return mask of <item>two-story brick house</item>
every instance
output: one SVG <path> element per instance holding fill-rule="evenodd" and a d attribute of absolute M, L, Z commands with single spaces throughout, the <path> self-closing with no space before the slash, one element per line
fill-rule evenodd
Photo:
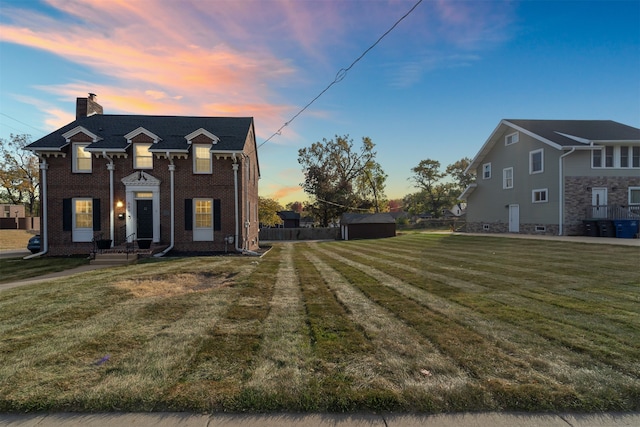
<path fill-rule="evenodd" d="M 461 198 L 467 201 L 467 231 L 474 232 L 575 235 L 584 233 L 584 225 L 593 219 L 636 218 L 640 208 L 640 129 L 609 120 L 517 120 L 505 119 L 500 122 L 469 165 L 467 171 L 476 175 L 476 181 L 465 190 Z"/>
<path fill-rule="evenodd" d="M 26 146 L 40 158 L 41 180 L 43 253 L 54 255 L 88 253 L 97 237 L 110 240 L 112 246 L 127 241 L 131 242 L 149 240 L 168 251 L 206 252 L 232 250 L 240 252 L 253 251 L 258 248 L 258 181 L 260 176 L 253 118 L 124 115 L 106 115 L 94 96 L 90 93 L 88 98 L 77 98 L 76 120 Z"/>

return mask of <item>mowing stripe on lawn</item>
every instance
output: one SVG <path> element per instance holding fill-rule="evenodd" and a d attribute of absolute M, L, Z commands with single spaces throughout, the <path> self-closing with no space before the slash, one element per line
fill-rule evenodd
<path fill-rule="evenodd" d="M 304 255 L 318 270 L 341 302 L 349 308 L 349 315 L 353 322 L 365 330 L 376 350 L 370 354 L 350 360 L 344 369 L 354 377 L 353 387 L 363 395 L 370 393 L 382 394 L 387 390 L 384 402 L 379 401 L 377 407 L 389 410 L 451 410 L 455 407 L 469 408 L 467 402 L 460 406 L 457 402 L 459 396 L 464 395 L 469 396 L 469 378 L 457 365 L 455 361 L 443 355 L 428 341 L 390 312 L 372 301 L 333 268 L 334 262 L 308 248 Z"/>
<path fill-rule="evenodd" d="M 282 247 L 281 259 L 276 278 L 275 286 L 268 316 L 264 321 L 264 332 L 260 354 L 250 378 L 247 382 L 247 393 L 252 392 L 256 401 L 262 401 L 261 410 L 282 410 L 298 407 L 302 409 L 305 405 L 303 401 L 310 378 L 310 334 L 306 319 L 298 277 L 294 269 L 292 256 L 294 244 L 284 243 Z"/>
<path fill-rule="evenodd" d="M 455 360 L 457 364 L 474 378 L 477 385 L 476 394 L 470 400 L 487 405 L 487 399 L 494 399 L 498 408 L 525 409 L 533 405 L 545 405 L 552 409 L 557 404 L 566 405 L 577 400 L 575 393 L 570 387 L 564 386 L 549 376 L 536 371 L 529 363 L 506 353 L 500 348 L 490 344 L 485 338 L 472 329 L 432 310 L 418 300 L 407 297 L 398 291 L 407 284 L 367 265 L 343 258 L 323 248 L 322 254 L 334 259 L 333 266 L 355 286 L 359 288 L 370 299 L 389 310 L 434 344 L 442 353 Z M 536 392 L 527 397 L 525 390 Z"/>
<path fill-rule="evenodd" d="M 541 313 L 541 319 L 553 319 L 579 328 L 592 330 L 596 329 L 601 330 L 603 335 L 612 335 L 608 333 L 613 329 L 628 326 L 628 320 L 620 323 L 620 311 L 603 313 L 603 320 L 609 320 L 595 325 L 585 324 L 584 318 L 573 321 L 567 316 L 575 317 L 576 310 L 556 310 L 560 307 L 553 303 L 553 299 L 549 298 L 545 302 L 528 290 L 537 286 L 535 280 L 518 278 L 518 282 L 516 287 L 513 277 L 507 275 L 504 270 L 510 267 L 505 266 L 501 275 L 490 275 L 482 272 L 478 275 L 484 278 L 483 284 L 485 288 L 507 291 L 511 298 L 516 298 L 516 294 L 525 299 L 534 299 L 547 305 L 534 304 L 524 301 L 521 305 L 531 307 Z M 403 264 L 407 260 L 400 260 L 396 262 L 393 256 L 386 255 L 384 249 L 375 251 L 376 256 L 360 253 L 360 257 L 351 257 L 361 259 L 363 263 L 371 264 L 384 270 L 392 270 L 395 277 L 401 277 L 416 286 L 423 287 L 424 279 L 428 278 L 429 282 L 437 282 L 463 289 L 468 282 L 464 280 L 457 280 L 450 275 L 455 274 L 459 276 L 463 275 L 475 277 L 478 272 L 471 271 L 467 274 L 456 268 L 450 269 L 446 267 L 439 269 L 443 271 L 448 271 L 450 276 L 432 273 L 431 266 L 421 269 Z M 628 341 L 625 336 L 618 333 L 612 338 L 628 345 L 633 345 L 634 339 Z M 591 316 L 597 308 L 593 310 L 585 309 L 584 314 Z M 609 304 L 609 306 L 622 310 L 621 304 Z M 398 268 L 414 274 L 414 275 L 398 272 Z M 472 305 L 474 298 L 470 298 L 466 305 Z M 490 296 L 486 295 L 485 298 L 501 298 L 498 296 Z M 437 292 L 433 287 L 429 286 L 427 290 Z M 338 251 L 347 249 L 335 247 Z M 393 265 L 389 264 L 394 259 Z M 450 288 L 445 290 L 451 292 Z"/>

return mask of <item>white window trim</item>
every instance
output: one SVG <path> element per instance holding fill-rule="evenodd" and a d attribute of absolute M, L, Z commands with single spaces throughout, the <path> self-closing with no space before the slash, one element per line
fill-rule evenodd
<path fill-rule="evenodd" d="M 536 189 L 532 190 L 532 203 L 536 204 L 541 203 L 548 203 L 549 199 L 549 195 L 548 190 L 547 188 L 543 188 L 541 189 Z M 545 196 L 545 200 L 536 200 L 536 196 L 535 198 L 536 193 L 543 193 L 544 191 Z"/>
<path fill-rule="evenodd" d="M 72 242 L 91 242 L 93 238 L 93 208 L 94 210 L 93 201 L 91 198 L 72 198 Z M 81 227 L 83 228 L 76 227 L 77 201 L 90 201 L 92 210 L 91 215 L 92 223 L 90 227 Z"/>
<path fill-rule="evenodd" d="M 489 162 L 482 165 L 482 178 L 485 179 L 491 179 L 492 171 L 491 162 Z M 485 176 L 485 171 L 488 171 L 488 176 Z"/>
<path fill-rule="evenodd" d="M 138 164 L 138 157 L 136 147 L 138 147 L 144 145 L 148 145 L 147 151 L 148 150 L 153 146 L 153 143 L 141 142 L 138 143 L 134 143 L 133 146 L 133 165 L 135 170 L 152 170 L 154 161 L 153 157 L 153 153 L 149 151 L 150 156 L 151 160 L 151 166 L 143 167 L 139 167 Z M 147 158 L 146 156 L 143 158 Z"/>
<path fill-rule="evenodd" d="M 208 171 L 198 171 L 197 168 L 197 163 L 196 148 L 199 147 L 210 147 L 210 144 L 194 144 L 192 145 L 193 157 L 193 173 L 196 174 L 212 174 L 213 166 L 213 158 L 212 154 L 209 148 L 207 151 L 209 155 L 209 167 Z"/>
<path fill-rule="evenodd" d="M 594 169 L 599 169 L 603 168 L 604 158 L 602 149 L 598 149 L 594 150 L 591 150 L 591 168 Z M 595 156 L 596 152 L 600 154 L 600 166 L 598 166 L 594 165 Z"/>
<path fill-rule="evenodd" d="M 534 150 L 529 152 L 529 173 L 532 174 L 536 174 L 543 173 L 544 171 L 544 149 L 540 149 Z M 540 153 L 541 157 L 541 169 L 537 171 L 533 171 L 533 158 L 536 153 Z"/>
<path fill-rule="evenodd" d="M 80 146 L 86 148 L 91 144 L 87 142 L 78 142 L 72 144 L 72 173 L 92 173 L 92 154 L 85 150 L 89 155 L 90 165 L 89 169 L 78 169 L 78 162 L 77 151 Z"/>
<path fill-rule="evenodd" d="M 504 168 L 503 171 L 503 189 L 512 189 L 514 186 L 514 178 L 513 167 L 508 167 L 510 168 Z M 507 186 L 507 171 L 511 171 L 511 186 Z"/>
<path fill-rule="evenodd" d="M 215 222 L 214 213 L 214 200 L 211 198 L 194 198 L 192 202 L 193 204 L 193 241 L 214 241 L 214 220 Z M 210 227 L 198 227 L 196 219 L 197 212 L 196 211 L 196 205 L 198 201 L 209 201 L 211 205 L 211 216 Z"/>
<path fill-rule="evenodd" d="M 513 132 L 515 133 L 507 134 L 505 137 L 505 146 L 511 145 L 519 142 L 519 132 Z"/>
<path fill-rule="evenodd" d="M 628 205 L 631 206 L 640 206 L 640 203 L 632 203 L 631 196 L 632 192 L 635 191 L 640 191 L 640 186 L 632 186 L 628 187 Z"/>
<path fill-rule="evenodd" d="M 634 157 L 634 150 L 640 149 L 634 145 L 607 145 L 591 151 L 591 169 L 621 169 L 625 170 L 632 169 L 640 169 L 640 163 L 637 167 L 633 165 Z M 622 147 L 628 148 L 628 166 L 622 166 Z M 607 150 L 611 150 L 612 154 L 612 164 L 607 167 Z M 600 166 L 594 166 L 594 156 L 596 153 L 600 153 Z"/>

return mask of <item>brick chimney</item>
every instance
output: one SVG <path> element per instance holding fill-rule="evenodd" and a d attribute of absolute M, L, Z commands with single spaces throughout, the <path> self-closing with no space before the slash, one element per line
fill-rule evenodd
<path fill-rule="evenodd" d="M 87 98 L 77 98 L 76 105 L 76 120 L 82 117 L 87 117 L 96 114 L 103 114 L 103 108 L 96 100 L 97 96 L 93 93 L 89 93 Z"/>

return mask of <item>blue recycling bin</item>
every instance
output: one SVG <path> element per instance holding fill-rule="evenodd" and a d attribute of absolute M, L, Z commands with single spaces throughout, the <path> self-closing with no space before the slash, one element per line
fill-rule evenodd
<path fill-rule="evenodd" d="M 617 238 L 635 238 L 639 231 L 639 220 L 614 220 L 615 229 Z"/>

